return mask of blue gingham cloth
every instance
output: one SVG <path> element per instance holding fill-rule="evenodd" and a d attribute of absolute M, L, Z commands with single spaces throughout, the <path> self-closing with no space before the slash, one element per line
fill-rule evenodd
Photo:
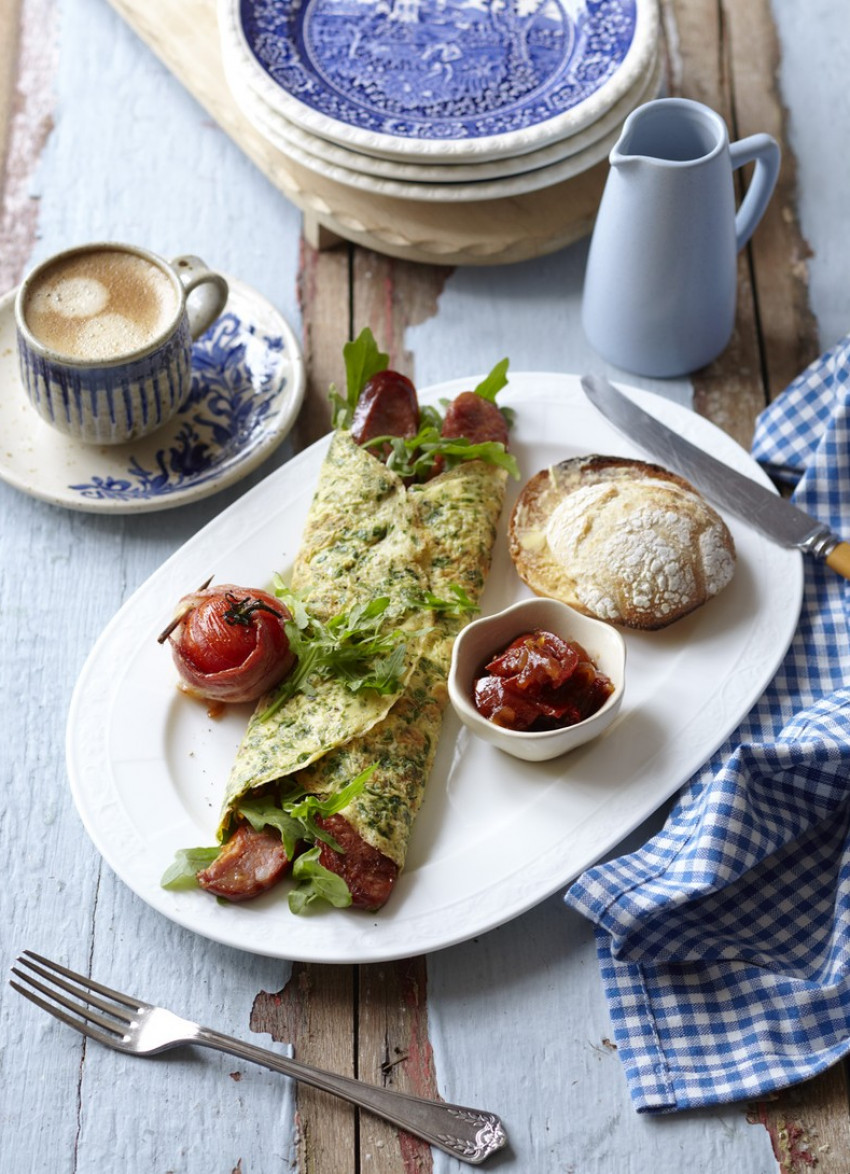
<path fill-rule="evenodd" d="M 756 1097 L 811 1077 L 850 1053 L 850 594 L 850 584 L 822 563 L 806 557 L 803 609 L 792 645 L 769 688 L 735 732 L 684 788 L 661 831 L 637 852 L 591 868 L 567 891 L 566 902 L 596 923 L 598 953 L 617 1044 L 635 1109 L 642 1112 L 665 1112 Z M 753 456 L 797 481 L 793 499 L 806 511 L 850 538 L 850 335 L 798 377 L 758 419 Z"/>

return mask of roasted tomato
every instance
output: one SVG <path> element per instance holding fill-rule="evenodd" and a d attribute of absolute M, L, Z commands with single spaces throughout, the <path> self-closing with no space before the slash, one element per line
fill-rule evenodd
<path fill-rule="evenodd" d="M 174 660 L 181 677 L 181 687 L 192 695 L 219 702 L 248 702 L 256 700 L 288 675 L 295 663 L 284 624 L 291 618 L 287 608 L 267 592 L 227 584 L 206 588 L 183 598 L 178 606 L 179 621 L 169 635 Z"/>

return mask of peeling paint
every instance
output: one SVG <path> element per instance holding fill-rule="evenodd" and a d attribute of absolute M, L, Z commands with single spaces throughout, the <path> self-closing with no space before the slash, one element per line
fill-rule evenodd
<path fill-rule="evenodd" d="M 789 1121 L 775 1132 L 775 1151 L 783 1171 L 795 1174 L 805 1168 L 810 1168 L 818 1164 L 818 1159 L 812 1151 L 808 1132 L 800 1121 Z"/>
<path fill-rule="evenodd" d="M 771 1103 L 779 1098 L 774 1097 L 750 1108 L 746 1118 L 752 1124 L 761 1124 L 768 1133 L 773 1151 L 779 1166 L 780 1174 L 802 1174 L 815 1168 L 820 1164 L 820 1157 L 829 1153 L 829 1145 L 817 1145 L 817 1131 L 807 1126 L 798 1118 L 786 1118 L 770 1108 Z"/>
<path fill-rule="evenodd" d="M 416 972 L 405 966 L 403 975 L 402 994 L 410 1027 L 410 1034 L 407 1043 L 407 1063 L 405 1067 L 414 1089 L 418 1095 L 437 1098 L 438 1094 L 433 1050 L 428 1036 L 427 995 L 424 983 L 425 970 L 423 966 L 421 983 Z"/>
<path fill-rule="evenodd" d="M 269 1034 L 277 1042 L 290 1043 L 294 1048 L 298 1043 L 299 1027 L 303 1020 L 304 980 L 303 970 L 294 966 L 290 979 L 282 990 L 278 992 L 260 991 L 254 1000 L 249 1022 L 251 1031 Z"/>
<path fill-rule="evenodd" d="M 0 291 L 12 288 L 21 279 L 38 233 L 39 197 L 33 186 L 33 177 L 52 129 L 55 98 L 53 81 L 58 65 L 58 31 L 54 0 L 29 0 L 21 6 L 19 37 L 18 76 L 14 91 L 4 174 L 3 204 L 0 213 Z"/>

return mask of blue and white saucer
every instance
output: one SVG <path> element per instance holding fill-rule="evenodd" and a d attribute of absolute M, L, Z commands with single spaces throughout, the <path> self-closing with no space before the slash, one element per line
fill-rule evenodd
<path fill-rule="evenodd" d="M 54 504 L 81 511 L 120 514 L 165 510 L 203 498 L 234 484 L 258 467 L 281 443 L 294 424 L 305 394 L 306 374 L 300 344 L 284 317 L 254 289 L 228 276 L 230 294 L 224 313 L 194 345 L 192 388 L 189 400 L 170 422 L 151 435 L 122 446 L 89 446 L 62 434 L 41 419 L 27 399 L 20 380 L 15 340 L 14 289 L 0 301 L 0 478 L 27 494 Z"/>
<path fill-rule="evenodd" d="M 219 24 L 224 51 L 237 55 L 245 84 L 255 87 L 270 107 L 306 131 L 361 152 L 387 158 L 456 162 L 517 156 L 564 138 L 595 122 L 646 74 L 658 47 L 658 0 L 532 0 L 518 5 L 486 0 L 219 0 Z"/>

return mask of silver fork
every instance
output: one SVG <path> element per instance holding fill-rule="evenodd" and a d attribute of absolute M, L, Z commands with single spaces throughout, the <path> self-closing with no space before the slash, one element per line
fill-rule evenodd
<path fill-rule="evenodd" d="M 21 982 L 10 979 L 10 986 L 33 1003 L 86 1036 L 119 1051 L 146 1057 L 186 1043 L 212 1048 L 258 1064 L 346 1100 L 470 1164 L 478 1165 L 508 1142 L 500 1117 L 485 1111 L 421 1098 L 371 1085 L 349 1077 L 326 1072 L 218 1032 L 110 988 L 31 951 L 26 951 L 16 960 L 26 971 L 13 966 L 10 970 Z"/>

